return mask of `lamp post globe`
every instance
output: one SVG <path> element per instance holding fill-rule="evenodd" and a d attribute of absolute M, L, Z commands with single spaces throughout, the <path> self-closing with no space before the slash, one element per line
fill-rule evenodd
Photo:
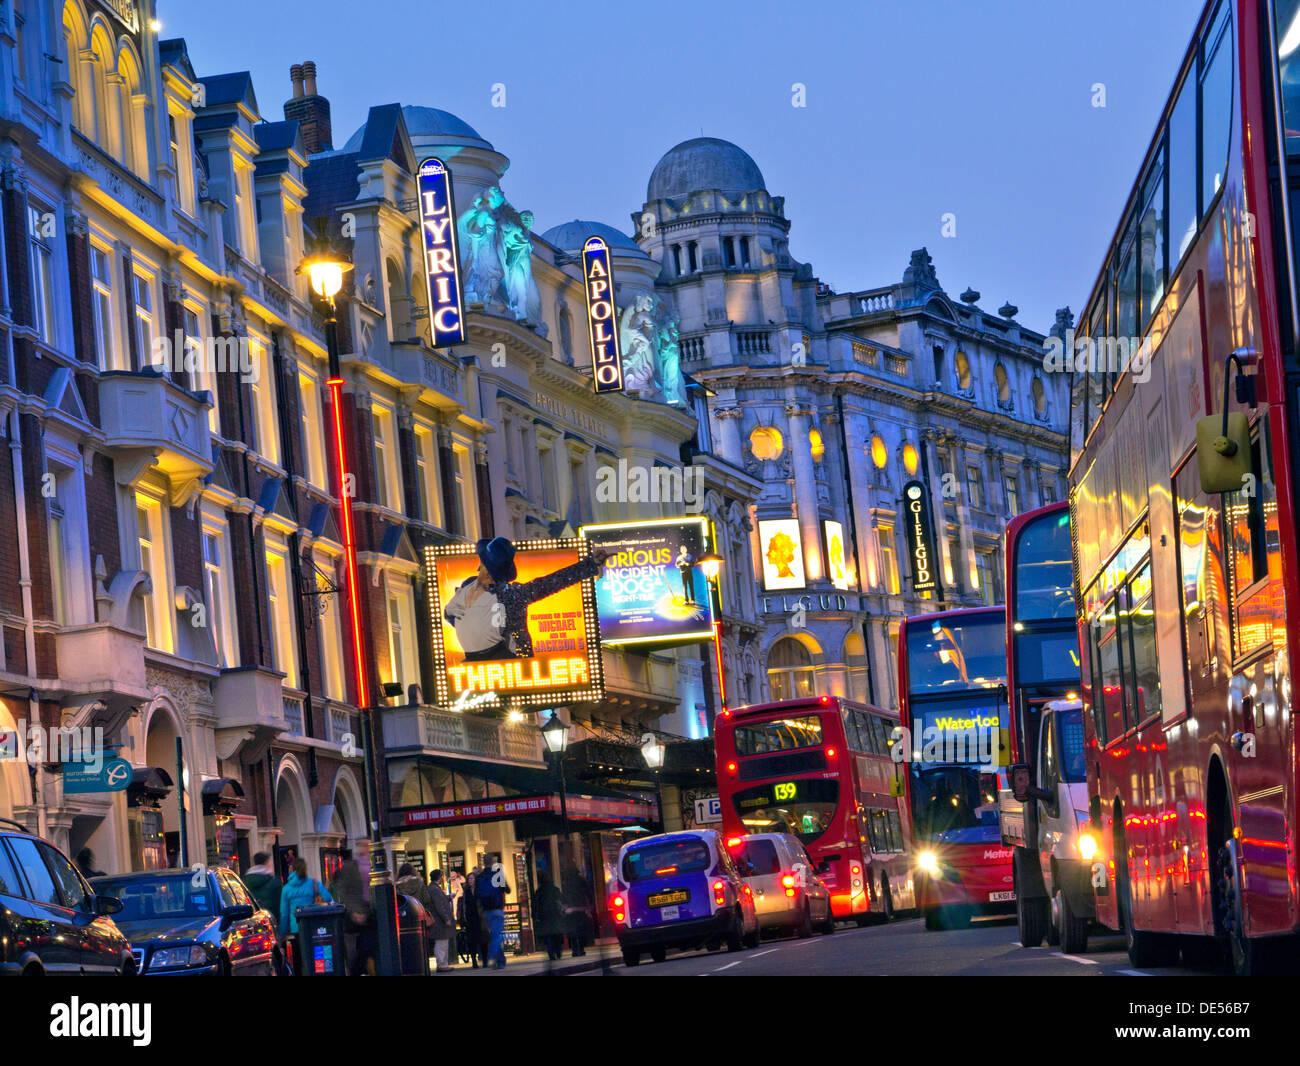
<path fill-rule="evenodd" d="M 713 552 L 709 552 L 699 557 L 698 562 L 706 578 L 710 581 L 716 581 L 720 573 L 723 562 L 722 557 Z"/>
<path fill-rule="evenodd" d="M 568 741 L 568 726 L 560 720 L 552 709 L 549 719 L 541 728 L 542 735 L 548 752 L 552 754 L 561 754 L 566 750 Z"/>

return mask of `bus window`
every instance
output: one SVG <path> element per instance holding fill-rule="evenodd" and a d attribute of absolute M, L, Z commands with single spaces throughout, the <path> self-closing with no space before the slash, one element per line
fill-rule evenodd
<path fill-rule="evenodd" d="M 907 648 L 910 693 L 938 692 L 996 685 L 1004 678 L 1006 667 L 1005 621 L 999 612 L 972 617 L 938 619 L 928 625 L 923 622 L 909 626 Z"/>
<path fill-rule="evenodd" d="M 822 728 L 820 717 L 816 714 L 736 726 L 734 735 L 736 750 L 739 755 L 747 756 L 794 749 L 819 746 L 822 742 Z"/>
<path fill-rule="evenodd" d="M 731 797 L 735 810 L 748 833 L 788 832 L 798 837 L 801 843 L 807 844 L 817 839 L 830 827 L 838 803 L 839 783 L 837 779 L 798 779 L 794 781 L 760 785 L 738 791 Z"/>
<path fill-rule="evenodd" d="M 1145 331 L 1164 295 L 1165 281 L 1164 210 L 1165 192 L 1164 153 L 1158 152 L 1153 162 L 1151 172 L 1143 187 L 1138 227 L 1140 311 L 1139 320 L 1141 329 Z"/>
<path fill-rule="evenodd" d="M 1287 155 L 1300 154 L 1300 49 L 1296 49 L 1296 38 L 1300 31 L 1300 0 L 1276 0 L 1276 38 L 1279 48 L 1278 58 L 1281 78 L 1281 90 Z"/>
<path fill-rule="evenodd" d="M 1105 728 L 1098 730 L 1099 736 L 1104 738 L 1103 742 L 1110 742 L 1122 735 L 1125 730 L 1123 684 L 1120 665 L 1120 649 L 1116 630 L 1113 625 L 1107 625 L 1097 644 L 1097 654 L 1100 670 L 1100 699 L 1094 692 L 1094 700 L 1103 708 Z M 1114 601 L 1103 610 L 1103 619 L 1107 610 L 1114 612 Z M 1099 620 L 1094 626 L 1106 624 Z"/>
<path fill-rule="evenodd" d="M 1225 32 L 1230 4 L 1225 0 L 1221 5 L 1210 32 L 1206 35 L 1201 78 L 1202 167 L 1201 178 L 1201 210 L 1203 217 L 1222 184 L 1226 169 L 1229 145 L 1233 98 L 1233 50 L 1231 33 Z"/>
<path fill-rule="evenodd" d="M 1151 568 L 1148 562 L 1128 584 L 1128 602 L 1132 605 L 1120 616 L 1131 643 L 1131 660 L 1128 666 L 1127 677 L 1131 694 L 1129 727 L 1161 714 L 1161 697 L 1159 667 L 1156 650 L 1155 618 L 1151 588 Z"/>
<path fill-rule="evenodd" d="M 1075 613 L 1073 594 L 1072 558 L 1068 511 L 1043 516 L 1022 529 L 1016 541 L 1014 566 L 1015 584 L 1014 620 L 1018 622 L 1038 620 L 1071 619 Z"/>
<path fill-rule="evenodd" d="M 869 724 L 872 734 L 874 743 L 873 752 L 881 756 L 888 755 L 891 747 L 892 724 L 875 715 L 870 715 Z"/>
<path fill-rule="evenodd" d="M 846 736 L 846 742 L 850 750 L 861 752 L 870 752 L 869 742 L 870 738 L 860 732 L 860 713 L 845 707 L 842 711 L 843 726 Z"/>

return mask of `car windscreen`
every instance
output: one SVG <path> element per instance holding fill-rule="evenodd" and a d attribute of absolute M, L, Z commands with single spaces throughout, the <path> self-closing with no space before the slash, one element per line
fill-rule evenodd
<path fill-rule="evenodd" d="M 908 622 L 906 649 L 909 693 L 914 694 L 933 693 L 992 687 L 1006 682 L 1006 636 L 1004 615 L 1001 611 L 953 615 L 933 620 L 913 619 Z"/>
<path fill-rule="evenodd" d="M 781 861 L 774 844 L 771 840 L 746 839 L 733 854 L 743 875 L 749 877 L 776 874 L 781 872 Z"/>
<path fill-rule="evenodd" d="M 936 766 L 921 768 L 913 764 L 911 790 L 914 831 L 919 838 L 945 843 L 991 843 L 1000 839 L 996 786 L 990 791 L 983 786 L 981 768 L 977 766 Z"/>
<path fill-rule="evenodd" d="M 194 883 L 194 874 L 182 873 L 143 878 L 133 877 L 128 879 L 96 878 L 93 883 L 97 893 L 118 898 L 123 902 L 123 910 L 113 917 L 119 922 L 144 921 L 155 919 L 204 917 L 216 914 L 215 903 L 208 878 L 200 877 L 198 887 Z"/>
<path fill-rule="evenodd" d="M 623 879 L 629 883 L 661 877 L 707 870 L 711 866 L 709 849 L 704 841 L 694 837 L 648 842 L 630 849 L 625 853 L 623 861 Z"/>

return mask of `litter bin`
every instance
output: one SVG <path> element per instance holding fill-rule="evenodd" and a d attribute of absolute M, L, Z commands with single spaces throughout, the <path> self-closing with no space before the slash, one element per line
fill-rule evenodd
<path fill-rule="evenodd" d="M 424 908 L 414 897 L 399 893 L 397 897 L 398 915 L 400 976 L 429 976 L 427 934 L 432 920 Z"/>
<path fill-rule="evenodd" d="M 297 908 L 298 936 L 296 948 L 302 961 L 301 974 L 305 976 L 346 976 L 346 960 L 344 936 L 346 908 L 339 904 L 321 904 Z"/>

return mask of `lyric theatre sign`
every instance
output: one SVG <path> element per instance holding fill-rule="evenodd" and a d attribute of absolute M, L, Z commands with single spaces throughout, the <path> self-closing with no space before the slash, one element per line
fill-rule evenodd
<path fill-rule="evenodd" d="M 442 160 L 431 157 L 421 163 L 418 172 L 419 203 L 424 240 L 426 273 L 429 291 L 429 308 L 431 340 L 435 348 L 463 343 L 467 340 L 450 172 Z"/>

